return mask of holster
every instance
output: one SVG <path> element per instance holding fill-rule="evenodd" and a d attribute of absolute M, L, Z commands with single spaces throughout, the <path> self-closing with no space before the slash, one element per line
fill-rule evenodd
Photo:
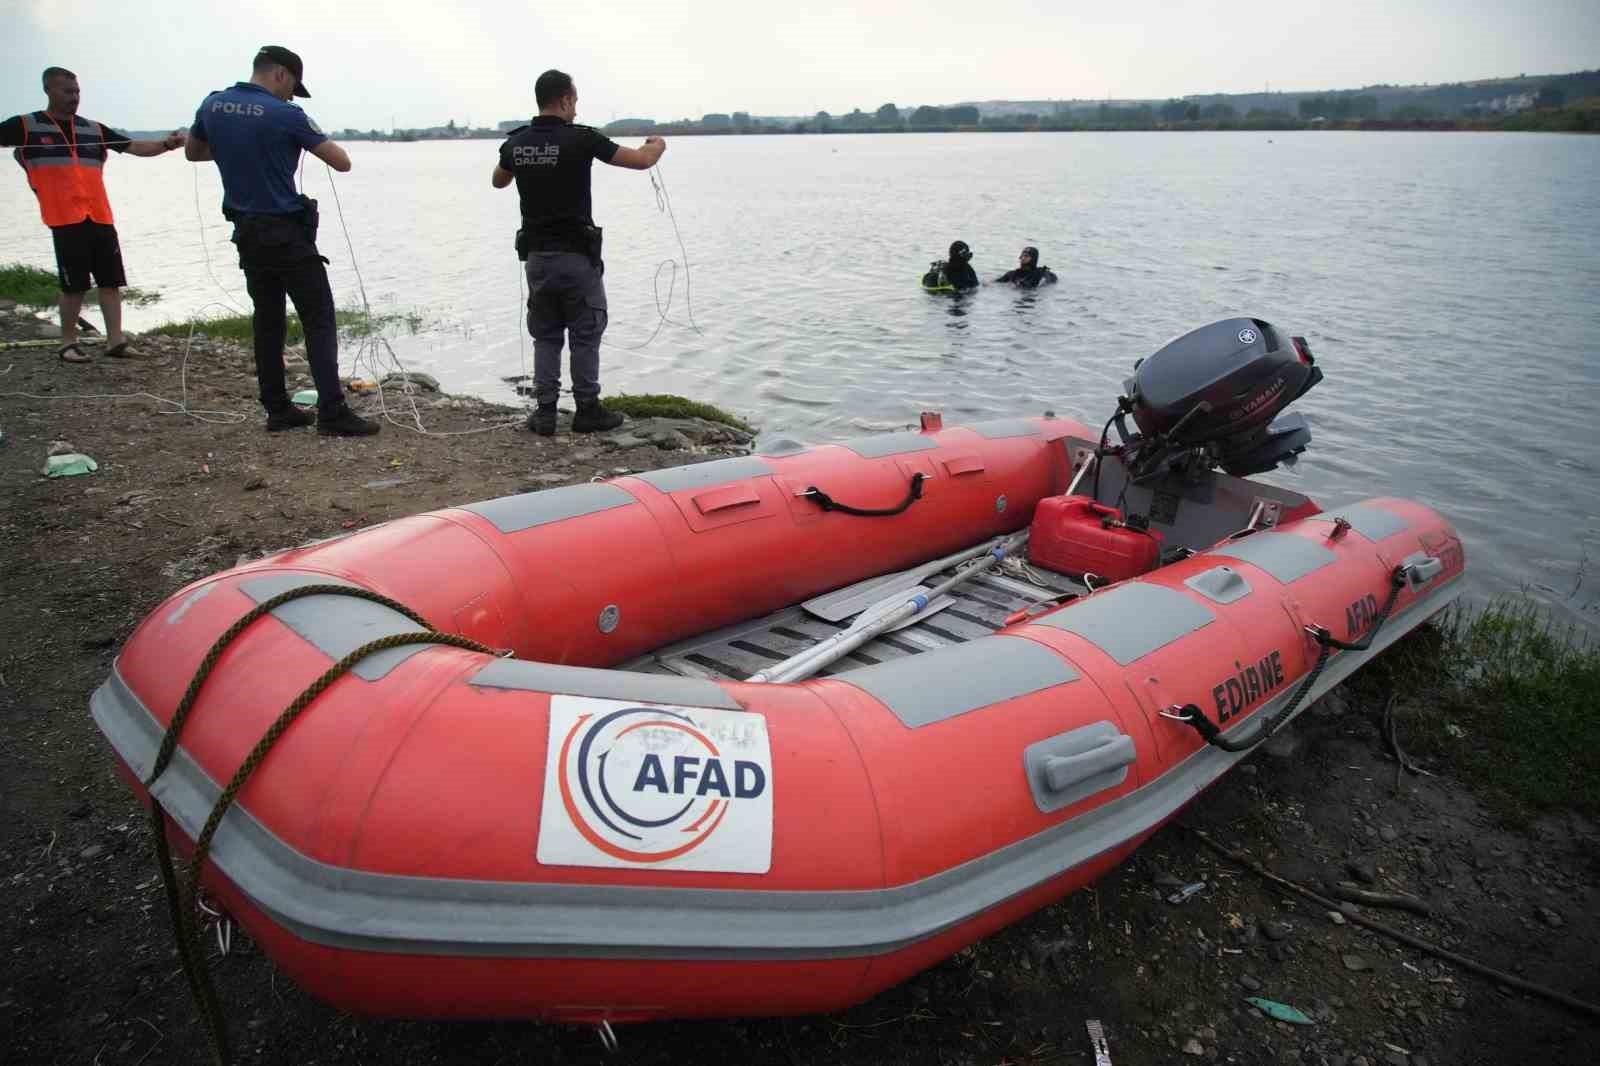
<path fill-rule="evenodd" d="M 519 228 L 515 233 L 514 247 L 519 261 L 526 262 L 529 252 L 529 247 L 530 243 L 528 235 L 525 229 Z"/>
<path fill-rule="evenodd" d="M 603 238 L 603 228 L 596 226 L 585 226 L 584 233 L 587 246 L 586 250 L 592 265 L 598 270 L 603 268 L 602 252 Z"/>
<path fill-rule="evenodd" d="M 299 200 L 302 206 L 302 223 L 306 230 L 308 238 L 314 245 L 317 236 L 320 220 L 318 201 L 303 194 L 299 194 Z"/>

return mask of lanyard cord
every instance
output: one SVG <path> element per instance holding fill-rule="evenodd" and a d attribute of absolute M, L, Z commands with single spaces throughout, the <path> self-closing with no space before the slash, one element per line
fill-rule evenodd
<path fill-rule="evenodd" d="M 79 158 L 75 132 L 76 124 L 74 120 L 68 124 L 74 132 L 68 133 L 68 127 L 63 126 L 55 116 L 46 111 L 44 113 L 60 132 L 67 144 L 71 155 L 75 161 Z"/>

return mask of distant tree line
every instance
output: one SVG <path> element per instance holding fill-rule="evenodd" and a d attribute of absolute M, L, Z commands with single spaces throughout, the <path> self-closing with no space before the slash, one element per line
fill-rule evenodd
<path fill-rule="evenodd" d="M 503 137 L 506 130 L 483 127 L 473 127 L 467 124 L 458 125 L 452 118 L 443 126 L 412 128 L 396 128 L 386 132 L 377 129 L 361 130 L 349 128 L 340 131 L 335 135 L 339 141 L 400 141 L 478 139 Z"/>
<path fill-rule="evenodd" d="M 1379 117 L 1379 99 L 1372 95 L 1342 95 L 1301 98 L 1298 102 L 1298 112 L 1300 117 L 1307 120 L 1320 118 L 1331 121 L 1342 121 L 1350 119 L 1366 119 Z"/>
<path fill-rule="evenodd" d="M 1276 92 L 1194 96 L 1160 102 L 1028 102 L 1051 109 L 1047 112 L 996 110 L 985 116 L 976 105 L 900 107 L 889 101 L 868 112 L 857 107 L 845 115 L 819 111 L 809 118 L 764 118 L 742 110 L 663 122 L 644 117 L 617 119 L 603 127 L 611 135 L 943 132 L 967 130 L 1003 131 L 1282 129 L 1321 127 L 1368 129 L 1423 128 L 1591 130 L 1600 93 L 1600 69 L 1561 75 L 1510 78 L 1433 86 L 1371 85 L 1358 90 L 1299 93 Z M 524 118 L 499 123 L 497 130 L 449 121 L 444 126 L 339 131 L 339 139 L 409 141 L 500 137 L 528 120 Z"/>

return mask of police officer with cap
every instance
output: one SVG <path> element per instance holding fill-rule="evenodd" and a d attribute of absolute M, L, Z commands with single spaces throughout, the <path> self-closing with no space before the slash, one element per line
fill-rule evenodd
<path fill-rule="evenodd" d="M 251 80 L 208 95 L 198 109 L 185 151 L 191 161 L 215 160 L 224 185 L 223 215 L 235 225 L 233 237 L 254 307 L 253 330 L 259 397 L 267 412 L 267 431 L 286 430 L 311 424 L 310 417 L 291 404 L 286 388 L 283 355 L 286 332 L 285 296 L 293 301 L 305 334 L 307 357 L 318 394 L 317 429 L 323 435 L 362 436 L 378 433 L 378 424 L 358 416 L 346 406 L 338 377 L 335 308 L 325 264 L 315 244 L 318 219 L 316 201 L 295 192 L 295 171 L 303 149 L 339 172 L 349 172 L 352 163 L 344 149 L 326 136 L 291 99 L 311 95 L 304 85 L 302 58 L 287 48 L 269 44 L 255 55 Z"/>
<path fill-rule="evenodd" d="M 572 389 L 577 409 L 571 428 L 578 433 L 605 431 L 620 427 L 624 416 L 600 407 L 599 347 L 607 322 L 607 300 L 602 280 L 601 233 L 591 217 L 591 161 L 643 171 L 655 165 L 667 146 L 660 137 L 648 137 L 641 148 L 620 147 L 592 127 L 574 124 L 578 94 L 570 75 L 552 68 L 538 77 L 534 89 L 540 112 L 529 125 L 513 131 L 501 148 L 492 177 L 493 188 L 505 188 L 515 181 L 521 204 L 522 227 L 517 238 L 517 252 L 525 260 L 528 285 L 528 329 L 535 343 L 534 392 L 536 407 L 527 421 L 532 432 L 551 437 L 556 429 L 563 338 L 570 347 Z"/>

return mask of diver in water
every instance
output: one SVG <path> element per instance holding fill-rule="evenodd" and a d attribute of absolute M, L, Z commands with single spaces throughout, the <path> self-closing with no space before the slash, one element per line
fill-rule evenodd
<path fill-rule="evenodd" d="M 923 288 L 935 291 L 952 290 L 961 291 L 976 288 L 981 283 L 970 263 L 972 251 L 964 241 L 957 240 L 951 244 L 947 260 L 934 262 L 922 280 Z"/>
<path fill-rule="evenodd" d="M 1045 284 L 1054 284 L 1058 279 L 1054 272 L 1046 266 L 1039 265 L 1039 253 L 1037 248 L 1029 246 L 1022 249 L 1018 268 L 1007 272 L 997 279 L 997 283 L 1010 283 L 1020 288 L 1033 289 Z"/>

